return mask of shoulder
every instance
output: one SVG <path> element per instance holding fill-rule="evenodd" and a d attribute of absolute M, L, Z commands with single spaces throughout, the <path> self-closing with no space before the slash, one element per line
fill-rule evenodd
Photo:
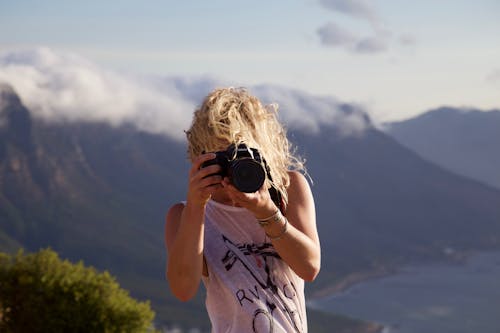
<path fill-rule="evenodd" d="M 305 176 L 299 172 L 295 171 L 289 172 L 290 180 L 290 184 L 287 189 L 288 199 L 288 203 L 286 211 L 286 216 L 290 223 L 313 239 L 317 239 L 316 232 L 315 207 L 313 195 L 308 182 Z"/>
<path fill-rule="evenodd" d="M 176 220 L 177 217 L 180 217 L 184 209 L 185 205 L 184 203 L 180 202 L 171 206 L 167 213 L 166 220 L 167 224 L 169 221 Z"/>
<path fill-rule="evenodd" d="M 311 209 L 314 205 L 314 201 L 311 189 L 307 180 L 304 175 L 297 171 L 289 171 L 290 183 L 287 189 L 288 199 L 288 209 L 302 209 L 306 208 Z"/>
<path fill-rule="evenodd" d="M 289 171 L 288 170 L 288 174 L 290 179 L 291 184 L 293 182 L 298 182 L 305 183 L 307 186 L 308 184 L 306 177 L 301 173 L 301 172 L 293 170 Z"/>
<path fill-rule="evenodd" d="M 305 192 L 310 192 L 310 187 L 308 182 L 305 176 L 301 173 L 297 171 L 289 171 L 288 173 L 290 181 L 290 183 L 287 191 L 289 195 L 292 194 L 296 194 L 296 192 L 300 193 Z"/>
<path fill-rule="evenodd" d="M 165 240 L 167 244 L 167 248 L 171 244 L 174 238 L 180 223 L 182 214 L 185 206 L 184 203 L 177 203 L 170 207 L 166 215 L 165 228 Z"/>

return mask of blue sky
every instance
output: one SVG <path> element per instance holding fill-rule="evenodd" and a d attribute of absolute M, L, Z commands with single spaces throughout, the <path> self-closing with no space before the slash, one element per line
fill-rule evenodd
<path fill-rule="evenodd" d="M 423 0 L 419 1 L 369 0 L 348 1 L 344 0 L 234 1 L 223 0 L 201 1 L 12 1 L 0 0 L 0 52 L 44 46 L 56 51 L 76 53 L 107 69 L 122 72 L 193 77 L 207 76 L 230 81 L 242 86 L 271 83 L 302 90 L 312 94 L 333 96 L 342 100 L 363 105 L 373 117 L 381 121 L 403 119 L 442 105 L 475 107 L 487 109 L 500 107 L 500 0 Z"/>

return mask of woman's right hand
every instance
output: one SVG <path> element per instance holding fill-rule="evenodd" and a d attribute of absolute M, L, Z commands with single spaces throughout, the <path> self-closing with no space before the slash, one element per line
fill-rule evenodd
<path fill-rule="evenodd" d="M 191 204 L 204 206 L 211 197 L 214 192 L 221 188 L 222 177 L 216 173 L 220 171 L 221 167 L 219 165 L 215 164 L 202 168 L 201 165 L 205 162 L 213 159 L 216 157 L 215 153 L 206 153 L 195 158 L 192 163 L 192 166 L 189 172 L 189 181 L 187 198 L 187 202 Z"/>
<path fill-rule="evenodd" d="M 221 187 L 221 176 L 215 174 L 220 171 L 220 165 L 212 165 L 202 168 L 200 167 L 204 162 L 215 158 L 215 153 L 207 153 L 194 158 L 189 174 L 189 181 L 186 205 L 180 203 L 173 206 L 169 209 L 165 229 L 165 240 L 168 252 L 167 270 L 166 274 L 172 292 L 179 300 L 186 301 L 195 296 L 203 274 L 208 275 L 203 259 L 204 239 L 204 211 L 205 205 L 215 191 Z"/>

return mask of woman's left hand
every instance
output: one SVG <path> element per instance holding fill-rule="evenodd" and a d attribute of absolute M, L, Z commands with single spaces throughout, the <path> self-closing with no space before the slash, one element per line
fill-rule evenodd
<path fill-rule="evenodd" d="M 247 209 L 253 213 L 257 219 L 267 218 L 276 212 L 277 208 L 272 200 L 266 185 L 266 181 L 264 184 L 259 190 L 253 193 L 247 193 L 239 191 L 235 186 L 231 184 L 229 178 L 225 177 L 222 182 L 222 186 L 226 189 L 227 193 L 233 202 L 238 205 Z"/>

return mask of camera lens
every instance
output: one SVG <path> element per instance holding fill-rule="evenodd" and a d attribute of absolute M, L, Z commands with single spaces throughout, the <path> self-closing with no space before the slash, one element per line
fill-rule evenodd
<path fill-rule="evenodd" d="M 230 170 L 230 177 L 233 184 L 238 190 L 242 192 L 251 193 L 255 192 L 261 188 L 266 178 L 266 174 L 264 169 L 261 164 L 250 158 L 243 158 L 234 161 L 231 165 Z"/>

